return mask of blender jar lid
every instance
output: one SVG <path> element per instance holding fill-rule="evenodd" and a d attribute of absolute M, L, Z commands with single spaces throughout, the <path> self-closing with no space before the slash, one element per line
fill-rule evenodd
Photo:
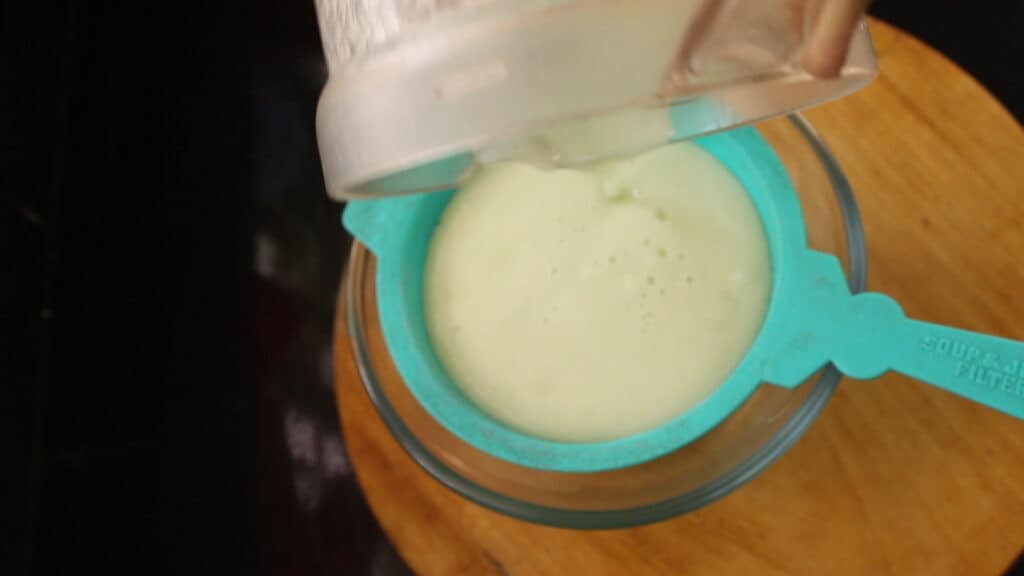
<path fill-rule="evenodd" d="M 524 160 L 556 167 L 572 166 L 730 128 L 845 96 L 867 84 L 878 72 L 865 23 L 854 34 L 846 64 L 836 78 L 818 79 L 799 68 L 805 18 L 786 0 L 316 0 L 329 74 L 317 107 L 317 134 L 327 191 L 334 200 L 363 199 L 454 188 L 479 165 L 500 160 Z"/>

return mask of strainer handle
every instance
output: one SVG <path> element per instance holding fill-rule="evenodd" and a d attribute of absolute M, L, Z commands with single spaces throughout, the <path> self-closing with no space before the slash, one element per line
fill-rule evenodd
<path fill-rule="evenodd" d="M 939 325 L 907 319 L 898 305 L 889 297 L 879 294 L 864 294 L 852 298 L 838 333 L 842 335 L 835 343 L 833 362 L 841 372 L 857 379 L 874 378 L 889 370 L 895 371 L 1024 420 L 1024 343 Z"/>
<path fill-rule="evenodd" d="M 780 301 L 766 320 L 765 336 L 752 348 L 753 364 L 760 367 L 762 380 L 785 387 L 797 386 L 814 372 L 830 361 L 844 374 L 855 379 L 873 379 L 889 371 L 895 371 L 1024 420 L 1024 343 L 1011 340 L 908 319 L 895 301 L 886 295 L 874 293 L 851 295 L 839 261 L 833 256 L 806 249 L 792 256 L 790 267 L 783 269 L 776 298 Z"/>

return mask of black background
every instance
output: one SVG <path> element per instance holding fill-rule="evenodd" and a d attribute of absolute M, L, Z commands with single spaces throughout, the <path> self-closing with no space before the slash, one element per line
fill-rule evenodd
<path fill-rule="evenodd" d="M 330 380 L 330 343 L 334 297 L 348 241 L 338 225 L 339 209 L 323 193 L 313 133 L 314 107 L 324 75 L 312 0 L 190 3 L 50 0 L 4 4 L 4 147 L 0 209 L 2 436 L 9 465 L 3 548 L 4 573 L 77 573 L 87 569 L 207 573 L 215 569 L 262 574 L 399 574 L 406 571 L 374 524 L 351 474 L 340 440 Z M 872 10 L 940 48 L 983 81 L 1021 119 L 1024 115 L 1020 68 L 1024 2 L 880 0 Z"/>

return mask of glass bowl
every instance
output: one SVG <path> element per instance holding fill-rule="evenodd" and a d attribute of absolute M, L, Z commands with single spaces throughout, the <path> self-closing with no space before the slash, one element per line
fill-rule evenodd
<path fill-rule="evenodd" d="M 700 508 L 744 485 L 793 445 L 819 414 L 841 378 L 831 365 L 792 390 L 763 384 L 736 412 L 706 435 L 661 458 L 628 468 L 594 473 L 561 473 L 522 467 L 481 452 L 453 435 L 427 413 L 406 387 L 390 357 L 378 320 L 373 254 L 356 241 L 347 266 L 343 287 L 348 335 L 363 385 L 385 424 L 405 451 L 434 478 L 465 498 L 496 511 L 530 522 L 577 529 L 610 529 L 656 522 Z M 823 141 L 804 117 L 795 115 L 759 123 L 755 126 L 774 149 L 787 170 L 801 201 L 810 248 L 836 255 L 842 261 L 852 292 L 862 292 L 866 283 L 866 263 L 863 233 L 857 206 L 848 182 Z"/>

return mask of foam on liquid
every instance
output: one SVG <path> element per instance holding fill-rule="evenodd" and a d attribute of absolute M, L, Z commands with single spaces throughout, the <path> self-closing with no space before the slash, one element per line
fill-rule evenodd
<path fill-rule="evenodd" d="M 756 336 L 767 308 L 771 282 L 769 249 L 756 209 L 740 184 L 725 167 L 695 144 L 681 143 L 582 170 L 542 171 L 522 162 L 488 165 L 455 195 L 445 211 L 431 241 L 424 277 L 424 309 L 428 330 L 437 355 L 454 382 L 483 411 L 512 428 L 544 439 L 575 442 L 609 440 L 649 430 L 692 408 L 723 382 L 743 357 Z"/>

